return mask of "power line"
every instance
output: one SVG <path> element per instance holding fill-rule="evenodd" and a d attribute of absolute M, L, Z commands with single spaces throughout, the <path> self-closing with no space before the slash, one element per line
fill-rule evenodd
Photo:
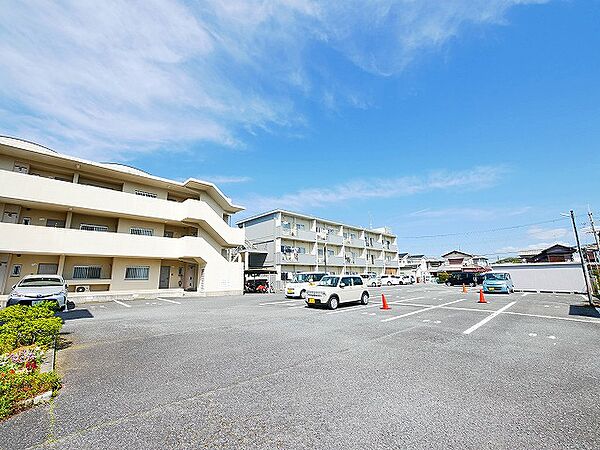
<path fill-rule="evenodd" d="M 516 225 L 507 227 L 503 227 L 485 230 L 477 230 L 455 233 L 449 233 L 432 235 L 412 236 L 398 236 L 397 239 L 422 239 L 443 237 L 460 236 L 465 236 L 470 234 L 489 233 L 516 229 L 528 227 L 538 225 L 553 223 L 566 220 L 567 219 L 562 217 L 549 220 L 529 223 L 520 225 Z"/>

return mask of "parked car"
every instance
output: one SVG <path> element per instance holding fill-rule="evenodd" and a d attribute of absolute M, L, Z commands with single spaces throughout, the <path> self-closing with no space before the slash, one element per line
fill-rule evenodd
<path fill-rule="evenodd" d="M 47 301 L 55 302 L 62 311 L 67 308 L 67 286 L 63 278 L 58 275 L 29 275 L 24 277 L 14 286 L 9 294 L 7 302 L 7 306 L 17 305 L 18 304 L 30 306 Z"/>
<path fill-rule="evenodd" d="M 405 285 L 413 284 L 415 283 L 415 279 L 413 275 L 402 275 L 400 279 L 400 284 Z"/>
<path fill-rule="evenodd" d="M 340 276 L 326 276 L 322 278 L 318 285 L 308 291 L 306 301 L 308 307 L 319 305 L 325 305 L 330 309 L 334 310 L 338 307 L 340 303 L 351 302 L 359 302 L 364 305 L 368 304 L 369 298 L 369 292 L 361 277 L 357 275 L 342 275 Z"/>
<path fill-rule="evenodd" d="M 295 274 L 293 280 L 286 283 L 286 290 L 285 288 L 286 297 L 297 298 L 306 298 L 306 293 L 309 288 L 317 284 L 321 279 L 327 275 L 327 272 L 301 272 Z"/>
<path fill-rule="evenodd" d="M 483 284 L 483 291 L 487 293 L 503 292 L 508 294 L 514 292 L 514 285 L 509 273 L 503 272 L 491 272 L 486 274 L 485 273 Z"/>
<path fill-rule="evenodd" d="M 400 278 L 394 275 L 382 275 L 381 278 L 381 284 L 389 286 L 394 285 L 399 285 L 400 283 Z"/>
<path fill-rule="evenodd" d="M 360 275 L 366 285 L 370 287 L 378 287 L 382 286 L 380 277 L 373 273 L 366 273 Z"/>
<path fill-rule="evenodd" d="M 477 278 L 478 274 L 470 272 L 458 272 L 456 273 L 452 273 L 448 279 L 445 284 L 448 286 L 460 285 L 477 286 Z"/>

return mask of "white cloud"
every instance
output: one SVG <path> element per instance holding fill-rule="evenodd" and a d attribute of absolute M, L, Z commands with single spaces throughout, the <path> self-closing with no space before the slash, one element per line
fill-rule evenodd
<path fill-rule="evenodd" d="M 354 107 L 367 107 L 371 103 L 357 91 L 347 87 L 326 67 L 314 68 L 308 49 L 316 45 L 332 47 L 363 70 L 388 75 L 402 70 L 424 50 L 437 48 L 459 33 L 465 24 L 501 23 L 507 11 L 516 4 L 540 2 L 536 0 L 424 0 L 319 2 L 308 0 L 283 0 L 277 1 L 207 0 L 189 4 L 173 0 L 134 2 L 122 0 L 61 2 L 32 0 L 5 4 L 0 19 L 0 117 L 6 131 L 72 153 L 127 158 L 129 153 L 164 148 L 175 150 L 191 142 L 208 141 L 232 147 L 243 146 L 244 133 L 302 127 L 306 122 L 293 99 L 295 95 L 310 96 L 333 108 L 340 102 Z"/>
<path fill-rule="evenodd" d="M 501 174 L 505 172 L 504 168 L 482 166 L 463 171 L 437 171 L 424 176 L 409 176 L 392 179 L 361 179 L 332 186 L 303 189 L 299 191 L 278 196 L 264 196 L 256 195 L 248 197 L 243 203 L 248 206 L 249 211 L 282 208 L 303 210 L 307 208 L 317 208 L 349 200 L 361 200 L 400 197 L 433 191 L 457 188 L 466 189 L 479 189 L 491 186 L 497 182 Z"/>
<path fill-rule="evenodd" d="M 531 207 L 527 206 L 526 207 L 510 208 L 485 208 L 463 207 L 458 207 L 437 209 L 425 208 L 408 214 L 409 217 L 424 218 L 428 219 L 433 218 L 439 219 L 444 218 L 465 219 L 474 220 L 483 220 L 492 219 L 500 217 L 510 217 L 524 214 L 531 210 Z"/>
<path fill-rule="evenodd" d="M 538 240 L 543 240 L 547 241 L 560 239 L 568 236 L 571 231 L 567 228 L 543 228 L 535 226 L 528 229 L 527 233 L 530 238 Z"/>
<path fill-rule="evenodd" d="M 222 184 L 243 183 L 248 182 L 252 180 L 252 178 L 248 176 L 238 176 L 216 175 L 210 175 L 206 176 L 201 176 L 195 177 L 199 179 L 207 181 L 217 184 Z"/>

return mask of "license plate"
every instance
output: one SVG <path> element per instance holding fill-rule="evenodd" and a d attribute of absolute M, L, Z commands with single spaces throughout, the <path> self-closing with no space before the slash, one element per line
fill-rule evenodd
<path fill-rule="evenodd" d="M 495 290 L 495 288 L 491 287 L 487 288 L 491 291 Z"/>
<path fill-rule="evenodd" d="M 309 304 L 313 304 L 316 303 L 316 299 L 314 298 L 308 298 L 308 302 Z"/>
<path fill-rule="evenodd" d="M 288 289 L 287 292 L 289 294 L 293 294 L 294 292 L 294 290 L 292 289 Z"/>

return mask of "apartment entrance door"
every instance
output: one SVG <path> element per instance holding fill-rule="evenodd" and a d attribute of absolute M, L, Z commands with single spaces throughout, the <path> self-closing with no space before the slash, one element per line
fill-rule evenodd
<path fill-rule="evenodd" d="M 159 287 L 160 289 L 164 289 L 169 288 L 170 270 L 170 266 L 161 266 L 160 272 L 159 283 Z"/>

